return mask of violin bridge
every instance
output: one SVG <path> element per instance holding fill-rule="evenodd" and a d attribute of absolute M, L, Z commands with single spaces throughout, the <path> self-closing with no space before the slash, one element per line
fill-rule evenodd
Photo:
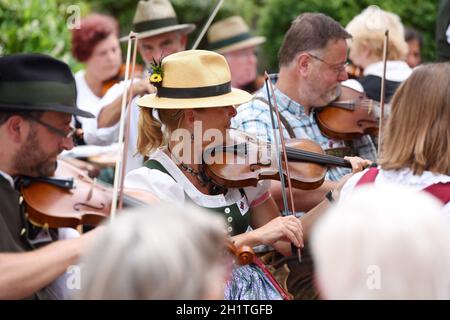
<path fill-rule="evenodd" d="M 86 200 L 86 201 L 90 201 L 93 195 L 93 193 L 96 183 L 96 178 L 94 178 L 90 189 L 87 195 Z"/>

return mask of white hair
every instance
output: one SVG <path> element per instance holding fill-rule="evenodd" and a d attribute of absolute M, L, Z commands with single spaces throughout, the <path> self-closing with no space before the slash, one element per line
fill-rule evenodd
<path fill-rule="evenodd" d="M 330 299 L 450 299 L 450 222 L 442 210 L 442 205 L 433 197 L 423 192 L 410 189 L 404 186 L 385 186 L 381 188 L 373 186 L 358 187 L 347 199 L 330 210 L 312 231 L 312 247 L 316 270 L 317 281 L 323 298 Z"/>
<path fill-rule="evenodd" d="M 220 288 L 220 294 L 223 294 L 225 275 L 222 257 L 225 237 L 225 223 L 221 217 L 205 211 L 201 208 L 188 206 L 182 210 L 166 205 L 159 205 L 150 209 L 142 208 L 128 212 L 124 212 L 110 224 L 95 246 L 83 260 L 81 290 L 77 298 L 86 299 L 190 299 L 222 298 L 209 295 L 209 290 Z"/>
<path fill-rule="evenodd" d="M 349 40 L 350 46 L 354 46 L 358 49 L 363 45 L 364 45 L 371 49 L 373 55 L 381 60 L 383 56 L 383 50 L 384 36 L 386 29 L 389 29 L 389 43 L 388 60 L 400 60 L 405 59 L 408 52 L 408 46 L 404 38 L 404 28 L 400 18 L 397 14 L 383 10 L 377 6 L 372 5 L 365 9 L 351 20 L 346 27 L 346 30 L 352 35 L 352 39 Z"/>

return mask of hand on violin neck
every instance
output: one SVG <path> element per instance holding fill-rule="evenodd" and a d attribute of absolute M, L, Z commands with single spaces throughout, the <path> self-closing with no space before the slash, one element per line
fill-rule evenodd
<path fill-rule="evenodd" d="M 356 173 L 359 172 L 372 165 L 372 161 L 358 157 L 350 157 L 346 156 L 348 157 L 344 157 L 344 159 L 350 162 L 352 166 L 352 173 Z"/>

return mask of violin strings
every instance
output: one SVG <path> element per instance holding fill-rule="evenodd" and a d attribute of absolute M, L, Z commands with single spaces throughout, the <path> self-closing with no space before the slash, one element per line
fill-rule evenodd
<path fill-rule="evenodd" d="M 341 158 L 329 155 L 324 155 L 308 151 L 302 150 L 298 150 L 291 147 L 287 147 L 287 153 L 289 157 L 293 156 L 294 160 L 302 160 L 306 161 L 310 160 L 314 162 L 325 164 L 340 166 L 347 166 L 350 164 L 346 160 Z"/>

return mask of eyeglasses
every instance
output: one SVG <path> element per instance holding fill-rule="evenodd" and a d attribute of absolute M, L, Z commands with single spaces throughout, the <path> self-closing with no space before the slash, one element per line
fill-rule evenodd
<path fill-rule="evenodd" d="M 308 55 L 317 60 L 327 65 L 334 71 L 338 74 L 345 70 L 349 63 L 339 64 L 331 64 L 324 60 L 312 54 L 308 53 Z"/>
<path fill-rule="evenodd" d="M 66 132 L 51 125 L 37 118 L 33 117 L 29 117 L 28 119 L 44 126 L 51 131 L 61 137 L 69 139 L 70 138 L 74 138 L 74 135 L 77 129 L 71 126 L 69 132 Z"/>

